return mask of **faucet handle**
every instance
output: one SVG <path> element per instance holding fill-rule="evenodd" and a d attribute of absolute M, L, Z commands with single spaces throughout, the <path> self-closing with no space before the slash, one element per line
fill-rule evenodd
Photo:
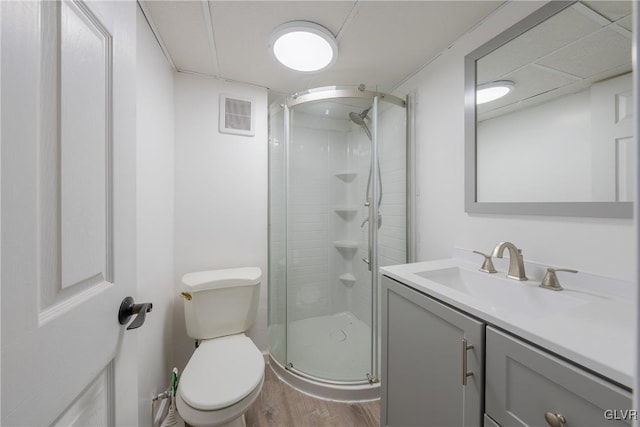
<path fill-rule="evenodd" d="M 477 251 L 473 250 L 475 251 L 472 252 L 483 256 L 484 258 L 481 268 L 478 270 L 488 273 L 496 273 L 497 271 L 494 266 L 491 257 L 493 256 Z"/>
<path fill-rule="evenodd" d="M 552 290 L 558 291 L 563 289 L 557 277 L 556 272 L 560 271 L 574 273 L 578 273 L 578 271 L 573 269 L 553 268 L 547 268 L 547 272 L 544 277 L 540 285 L 540 287 Z"/>

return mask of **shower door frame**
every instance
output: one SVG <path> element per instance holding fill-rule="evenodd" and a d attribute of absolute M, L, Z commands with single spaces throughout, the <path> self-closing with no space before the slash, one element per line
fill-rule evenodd
<path fill-rule="evenodd" d="M 288 323 L 288 313 L 285 313 L 284 356 L 285 369 L 301 377 L 326 384 L 339 386 L 352 385 L 372 384 L 379 383 L 379 368 L 378 341 L 379 331 L 378 306 L 379 302 L 378 283 L 378 228 L 373 225 L 379 222 L 379 210 L 377 206 L 380 198 L 378 194 L 380 183 L 376 172 L 379 160 L 378 143 L 378 120 L 379 104 L 381 100 L 398 106 L 405 109 L 406 130 L 405 135 L 405 143 L 407 158 L 405 165 L 406 170 L 407 196 L 412 185 L 411 178 L 414 166 L 410 164 L 410 136 L 409 97 L 405 100 L 396 96 L 377 92 L 355 89 L 320 89 L 301 94 L 296 93 L 286 98 L 286 102 L 282 106 L 284 110 L 284 147 L 285 169 L 284 177 L 288 192 L 290 174 L 291 114 L 293 107 L 312 102 L 327 101 L 339 99 L 372 99 L 371 142 L 371 180 L 371 198 L 368 208 L 368 250 L 371 275 L 370 281 L 371 295 L 371 313 L 370 372 L 365 379 L 345 381 L 321 378 L 297 369 L 289 362 Z M 412 217 L 410 210 L 413 204 L 408 196 L 405 204 L 406 214 L 406 259 L 408 263 L 413 257 L 412 245 L 410 238 L 410 221 Z M 285 308 L 289 306 L 289 294 L 285 288 Z M 285 285 L 288 289 L 288 266 L 285 270 Z M 286 266 L 290 264 L 288 248 L 286 252 Z M 285 217 L 289 219 L 288 200 Z M 289 242 L 285 235 L 285 245 Z M 285 227 L 285 234 L 289 228 Z"/>

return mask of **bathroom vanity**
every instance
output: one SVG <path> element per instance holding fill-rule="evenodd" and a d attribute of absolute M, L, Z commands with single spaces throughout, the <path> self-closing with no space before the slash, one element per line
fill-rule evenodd
<path fill-rule="evenodd" d="M 556 292 L 538 287 L 546 268 L 532 263 L 526 263 L 530 281 L 521 282 L 505 278 L 506 262 L 496 259 L 497 274 L 479 272 L 477 259 L 462 250 L 458 258 L 382 268 L 382 400 L 381 425 L 386 426 L 609 426 L 630 425 L 637 415 L 631 408 L 631 388 L 633 384 L 633 319 L 632 288 L 627 282 L 581 274 L 560 276 L 565 290 Z"/>

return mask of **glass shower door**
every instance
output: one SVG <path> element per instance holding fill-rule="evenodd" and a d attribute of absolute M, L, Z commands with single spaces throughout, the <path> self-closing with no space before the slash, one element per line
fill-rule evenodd
<path fill-rule="evenodd" d="M 375 388 L 367 384 L 378 382 L 379 362 L 379 299 L 378 266 L 406 263 L 406 110 L 404 100 L 392 96 L 352 89 L 323 88 L 289 97 L 283 105 L 273 105 L 270 111 L 270 207 L 269 264 L 270 268 L 269 311 L 269 341 L 272 358 L 292 376 L 306 378 L 323 387 L 349 386 L 349 390 L 367 393 Z"/>
<path fill-rule="evenodd" d="M 378 205 L 378 225 L 373 236 L 375 240 L 373 255 L 376 262 L 376 268 L 408 262 L 407 221 L 407 168 L 408 163 L 407 140 L 407 118 L 406 107 L 383 101 L 377 104 L 374 126 L 377 151 L 377 156 L 376 175 L 379 179 L 377 191 L 374 196 Z M 375 300 L 372 306 L 372 316 L 374 323 L 372 330 L 372 375 L 375 379 L 379 379 L 380 365 L 380 332 L 379 324 L 381 311 L 379 298 L 380 292 L 379 273 L 372 277 L 372 294 Z"/>
<path fill-rule="evenodd" d="M 371 287 L 371 276 L 361 258 L 366 245 L 360 226 L 364 211 L 366 176 L 361 170 L 368 171 L 370 144 L 362 130 L 349 121 L 349 112 L 353 110 L 363 111 L 371 101 L 354 100 L 346 104 L 329 101 L 299 105 L 289 111 L 290 123 L 287 211 L 287 275 L 288 279 L 287 328 L 287 367 L 300 375 L 328 382 L 343 383 L 365 382 L 371 370 Z"/>
<path fill-rule="evenodd" d="M 287 161 L 286 157 L 284 127 L 284 111 L 277 104 L 271 106 L 269 112 L 269 241 L 268 262 L 269 266 L 268 313 L 268 342 L 271 356 L 281 365 L 286 365 L 287 333 L 287 273 L 286 262 L 287 252 L 286 237 L 287 211 L 286 190 L 287 186 L 286 167 Z"/>

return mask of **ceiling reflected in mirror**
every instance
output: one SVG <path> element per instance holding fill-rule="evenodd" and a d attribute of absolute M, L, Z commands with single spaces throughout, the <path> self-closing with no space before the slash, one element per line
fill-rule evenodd
<path fill-rule="evenodd" d="M 578 92 L 593 84 L 631 71 L 632 23 L 631 11 L 633 5 L 628 1 L 589 1 L 577 2 L 523 34 L 495 50 L 477 61 L 477 85 L 482 86 L 500 80 L 509 80 L 518 88 L 499 100 L 478 106 L 477 111 L 478 121 L 494 117 L 538 104 L 560 96 Z"/>

